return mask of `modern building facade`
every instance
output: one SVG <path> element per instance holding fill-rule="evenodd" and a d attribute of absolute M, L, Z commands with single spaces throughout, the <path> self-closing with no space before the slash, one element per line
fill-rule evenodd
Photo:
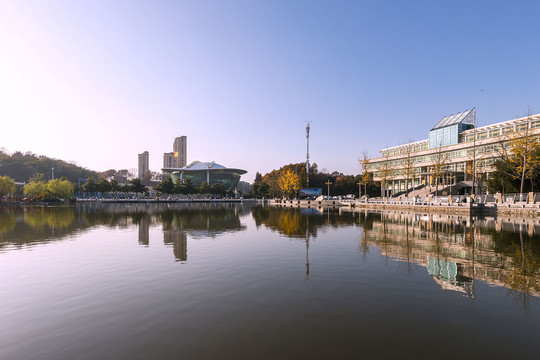
<path fill-rule="evenodd" d="M 162 168 L 163 172 L 170 173 L 172 178 L 175 183 L 181 180 L 189 179 L 193 186 L 199 186 L 205 181 L 209 186 L 217 183 L 222 184 L 227 188 L 231 188 L 236 189 L 240 180 L 240 176 L 248 172 L 244 170 L 233 168 L 226 168 L 225 166 L 212 162 L 203 162 L 195 161 L 187 166 L 179 168 L 172 167 Z"/>
<path fill-rule="evenodd" d="M 186 166 L 187 162 L 187 136 L 179 136 L 181 137 L 176 137 L 173 143 L 173 152 L 164 153 L 163 160 L 163 168 L 180 168 Z"/>
<path fill-rule="evenodd" d="M 138 155 L 138 177 L 139 179 L 143 179 L 144 175 L 149 169 L 149 153 L 150 152 L 146 151 Z"/>
<path fill-rule="evenodd" d="M 476 111 L 474 108 L 458 114 L 444 117 L 429 132 L 428 139 L 383 149 L 379 151 L 381 156 L 370 160 L 370 169 L 373 173 L 374 181 L 386 183 L 386 188 L 392 196 L 422 185 L 432 185 L 436 183 L 445 186 L 452 185 L 462 181 L 475 181 L 476 186 L 488 177 L 495 170 L 493 166 L 494 162 L 508 151 L 508 144 L 513 138 L 531 135 L 540 135 L 540 114 L 533 115 L 477 128 L 476 123 Z"/>

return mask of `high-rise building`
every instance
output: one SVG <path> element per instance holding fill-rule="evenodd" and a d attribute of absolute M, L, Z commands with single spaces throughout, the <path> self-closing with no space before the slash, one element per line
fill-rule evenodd
<path fill-rule="evenodd" d="M 163 160 L 163 168 L 180 168 L 186 166 L 187 162 L 187 136 L 181 136 L 174 139 L 173 145 L 173 152 L 168 153 L 164 153 Z"/>
<path fill-rule="evenodd" d="M 144 175 L 149 169 L 149 153 L 150 152 L 146 151 L 138 155 L 138 177 L 139 179 L 143 179 Z"/>
<path fill-rule="evenodd" d="M 170 168 L 174 167 L 175 161 L 174 153 L 172 152 L 170 153 L 164 153 L 163 160 L 163 167 L 166 168 Z"/>
<path fill-rule="evenodd" d="M 187 162 L 187 137 L 185 136 L 181 136 L 176 138 L 175 139 L 173 145 L 173 150 L 176 162 L 175 167 L 180 168 L 186 166 Z"/>

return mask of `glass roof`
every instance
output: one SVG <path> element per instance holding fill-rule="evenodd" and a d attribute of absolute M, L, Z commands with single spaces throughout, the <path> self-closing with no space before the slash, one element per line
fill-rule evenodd
<path fill-rule="evenodd" d="M 431 130 L 434 130 L 445 127 L 461 123 L 474 125 L 475 121 L 475 114 L 476 112 L 474 107 L 473 109 L 445 117 L 436 124 Z"/>
<path fill-rule="evenodd" d="M 184 169 L 198 170 L 215 169 L 224 169 L 226 168 L 222 165 L 218 164 L 214 162 L 205 162 L 195 161 L 183 168 Z"/>

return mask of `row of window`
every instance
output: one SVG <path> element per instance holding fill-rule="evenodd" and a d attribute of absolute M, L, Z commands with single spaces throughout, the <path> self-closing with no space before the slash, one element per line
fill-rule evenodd
<path fill-rule="evenodd" d="M 540 120 L 535 120 L 535 121 L 523 123 L 516 125 L 511 125 L 501 128 L 487 130 L 476 132 L 476 139 L 481 140 L 502 135 L 507 135 L 514 132 L 524 131 L 529 128 L 529 123 L 531 129 L 540 127 Z M 428 150 L 429 146 L 427 142 L 422 144 L 412 145 L 409 147 L 404 147 L 395 150 L 383 151 L 381 156 L 391 156 L 407 154 L 409 152 L 416 152 Z M 459 143 L 474 141 L 475 132 L 472 133 L 459 135 Z"/>
<path fill-rule="evenodd" d="M 456 172 L 466 172 L 466 162 L 461 163 L 453 164 L 443 166 L 441 169 L 443 173 Z M 495 158 L 490 158 L 488 159 L 476 160 L 476 166 L 478 170 L 482 169 L 484 172 L 486 168 L 493 166 L 495 162 Z M 426 174 L 430 171 L 434 171 L 432 167 L 423 167 L 414 169 L 413 173 L 418 174 Z M 382 172 L 376 171 L 372 173 L 375 178 L 380 178 Z M 399 174 L 399 172 L 393 174 L 395 175 Z"/>
<path fill-rule="evenodd" d="M 442 161 L 444 156 L 447 160 L 464 157 L 474 157 L 475 155 L 472 148 L 464 149 L 456 150 L 439 154 L 435 154 L 419 156 L 412 157 L 411 161 L 413 165 L 415 164 L 427 162 L 435 162 Z M 487 144 L 489 145 L 477 146 L 476 149 L 476 156 L 487 153 L 491 153 L 499 151 L 501 144 Z M 397 159 L 388 161 L 387 163 L 390 168 L 400 167 L 404 166 L 407 159 Z M 368 168 L 373 170 L 378 168 L 380 163 L 378 164 L 370 164 Z M 503 143 L 503 147 L 507 147 L 507 145 Z"/>

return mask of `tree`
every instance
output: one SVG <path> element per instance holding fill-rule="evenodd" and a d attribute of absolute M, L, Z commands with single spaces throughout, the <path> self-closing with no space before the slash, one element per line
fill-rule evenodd
<path fill-rule="evenodd" d="M 112 188 L 110 183 L 103 177 L 101 177 L 96 184 L 96 189 L 98 192 L 105 193 L 111 191 Z"/>
<path fill-rule="evenodd" d="M 101 176 L 106 179 L 110 181 L 110 180 L 115 179 L 116 175 L 117 175 L 117 171 L 114 169 L 110 169 L 100 173 Z"/>
<path fill-rule="evenodd" d="M 414 187 L 414 184 L 415 176 L 414 167 L 416 163 L 416 158 L 412 155 L 414 148 L 414 146 L 410 144 L 411 142 L 410 140 L 405 149 L 405 157 L 401 161 L 401 169 L 400 174 L 405 178 L 405 182 L 406 194 L 408 197 L 409 181 L 411 178 Z"/>
<path fill-rule="evenodd" d="M 135 178 L 135 179 L 130 180 L 130 185 L 131 191 L 135 192 L 136 193 L 146 193 L 147 191 L 146 187 L 142 184 L 140 179 L 139 178 Z"/>
<path fill-rule="evenodd" d="M 446 168 L 449 158 L 448 153 L 443 151 L 443 147 L 441 142 L 438 148 L 437 152 L 431 155 L 431 160 L 433 164 L 431 167 L 431 173 L 433 177 L 431 183 L 435 182 L 436 190 L 436 194 L 438 191 L 439 179 L 445 174 Z"/>
<path fill-rule="evenodd" d="M 95 182 L 95 179 L 91 177 L 89 177 L 83 186 L 83 191 L 89 193 L 89 194 L 93 194 L 98 191 L 97 188 L 97 186 Z"/>
<path fill-rule="evenodd" d="M 25 153 L 17 152 L 10 154 L 4 152 L 0 154 L 0 162 L 2 166 L 0 168 L 0 175 L 5 176 L 9 176 L 17 182 L 26 182 L 36 173 L 46 174 L 50 175 L 51 166 L 54 164 L 55 174 L 65 177 L 72 182 L 76 182 L 80 178 L 86 178 L 90 176 L 96 177 L 99 173 L 78 166 L 74 163 L 51 158 L 44 156 L 34 154 L 30 152 Z"/>
<path fill-rule="evenodd" d="M 262 182 L 258 183 L 254 183 L 252 187 L 252 192 L 255 197 L 260 198 L 268 198 L 270 195 L 270 186 L 265 182 Z"/>
<path fill-rule="evenodd" d="M 225 185 L 222 183 L 215 183 L 210 186 L 210 193 L 218 195 L 225 195 L 226 193 Z"/>
<path fill-rule="evenodd" d="M 30 180 L 24 187 L 24 194 L 30 197 L 35 198 L 43 198 L 47 196 L 48 192 L 47 185 L 42 174 L 35 174 Z"/>
<path fill-rule="evenodd" d="M 361 173 L 360 184 L 364 186 L 364 194 L 367 195 L 367 189 L 368 185 L 372 182 L 372 173 L 369 171 L 370 167 L 370 160 L 367 151 L 363 151 L 362 158 L 360 159 Z"/>
<path fill-rule="evenodd" d="M 525 179 L 531 177 L 535 169 L 540 165 L 540 139 L 530 128 L 531 116 L 530 111 L 526 128 L 521 131 L 516 132 L 509 136 L 509 144 L 511 156 L 509 158 L 510 162 L 514 167 L 516 171 L 514 175 L 515 179 L 520 179 L 520 193 L 523 193 Z"/>
<path fill-rule="evenodd" d="M 117 180 L 115 179 L 111 179 L 113 180 L 110 180 L 111 191 L 115 192 L 115 197 L 116 195 L 116 194 L 120 189 L 120 187 Z"/>
<path fill-rule="evenodd" d="M 299 176 L 290 169 L 286 169 L 288 170 L 283 171 L 278 180 L 278 185 L 283 194 L 288 198 L 296 194 L 300 189 L 301 185 L 301 181 Z"/>
<path fill-rule="evenodd" d="M 198 190 L 198 193 L 201 194 L 206 194 L 210 193 L 210 189 L 207 182 L 205 181 L 203 181 L 200 186 Z"/>
<path fill-rule="evenodd" d="M 393 179 L 395 175 L 395 171 L 390 162 L 388 153 L 384 153 L 384 160 L 377 165 L 377 170 L 379 174 L 381 185 L 381 191 L 384 193 L 383 196 L 387 197 L 388 193 L 387 184 Z"/>
<path fill-rule="evenodd" d="M 51 197 L 66 200 L 70 199 L 73 193 L 74 187 L 72 183 L 67 180 L 66 178 L 61 179 L 49 180 L 47 187 L 48 192 Z"/>
<path fill-rule="evenodd" d="M 173 182 L 171 177 L 166 177 L 166 178 L 156 185 L 154 186 L 154 190 L 155 190 L 162 193 L 169 194 L 174 194 L 175 192 L 175 185 Z"/>
<path fill-rule="evenodd" d="M 128 169 L 121 169 L 116 172 L 115 177 L 116 180 L 122 183 L 126 183 L 130 178 L 131 180 L 131 175 Z"/>
<path fill-rule="evenodd" d="M 15 183 L 13 179 L 7 176 L 0 176 L 0 198 L 4 196 L 13 194 L 15 192 L 16 188 Z"/>

